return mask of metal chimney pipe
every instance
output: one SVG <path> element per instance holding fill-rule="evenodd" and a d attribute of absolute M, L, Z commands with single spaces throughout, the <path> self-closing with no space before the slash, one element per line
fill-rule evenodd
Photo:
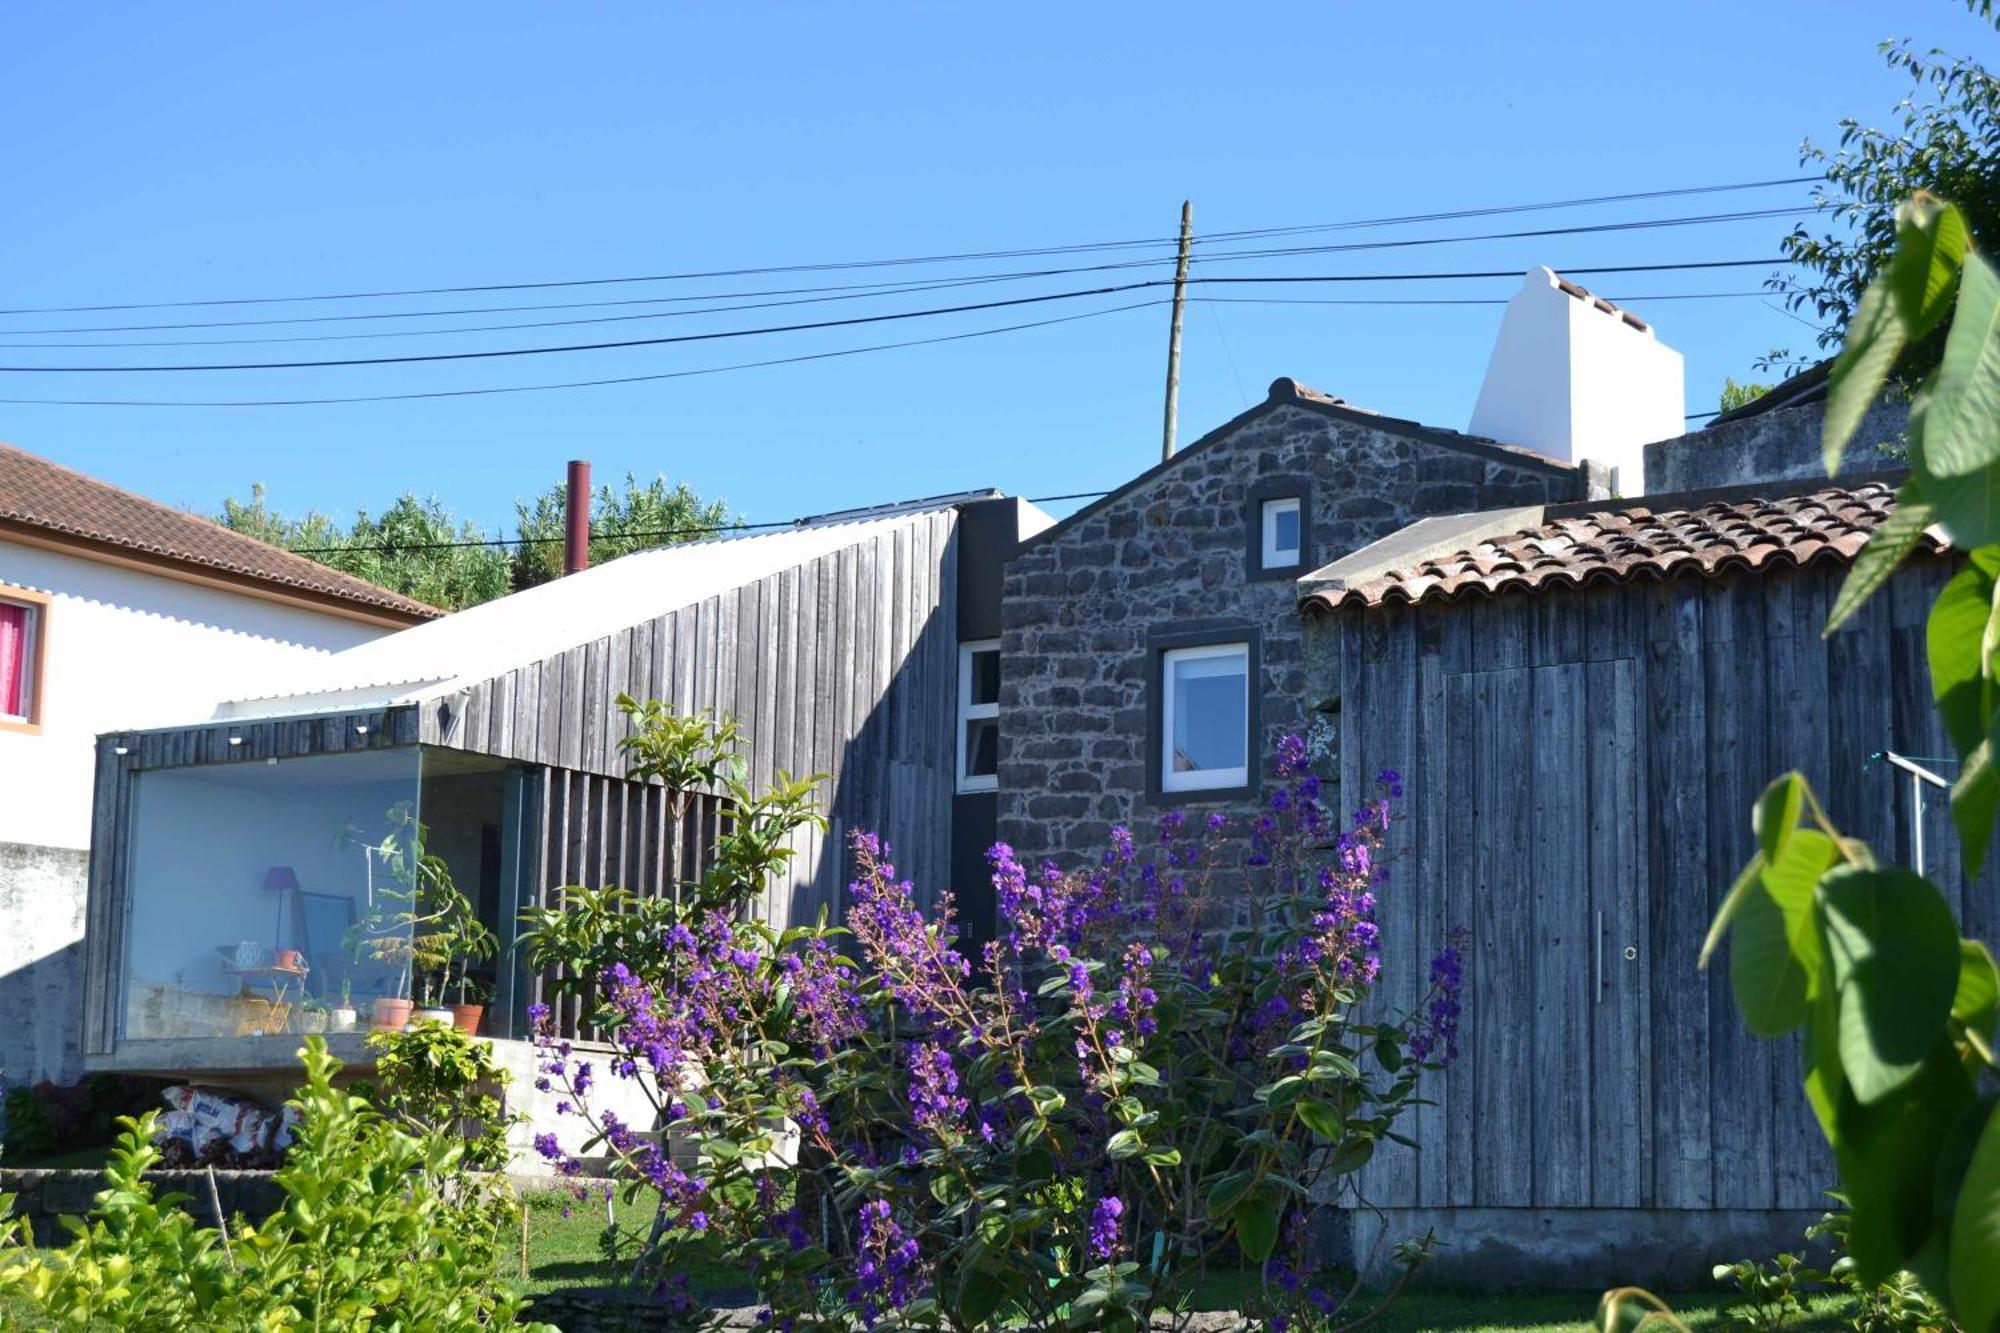
<path fill-rule="evenodd" d="M 589 566 L 591 484 L 590 462 L 584 460 L 571 460 L 568 464 L 566 504 L 565 551 L 564 574 L 568 575 L 580 572 Z"/>

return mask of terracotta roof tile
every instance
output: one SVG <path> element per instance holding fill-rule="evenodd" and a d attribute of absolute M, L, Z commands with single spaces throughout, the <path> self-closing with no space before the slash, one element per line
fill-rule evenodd
<path fill-rule="evenodd" d="M 1321 609 L 1456 599 L 1472 595 L 1538 591 L 1546 588 L 1726 574 L 1852 559 L 1894 507 L 1894 488 L 1883 482 L 1870 482 L 1849 487 L 1831 486 L 1789 496 L 1718 501 L 1697 507 L 1658 509 L 1642 504 L 1550 518 L 1539 526 L 1489 538 L 1448 555 L 1423 559 L 1343 589 L 1310 594 L 1303 604 Z M 1934 532 L 1925 539 L 1930 549 L 1942 549 L 1942 540 Z"/>
<path fill-rule="evenodd" d="M 34 531 L 223 577 L 227 580 L 360 609 L 407 623 L 443 615 L 438 609 L 194 515 L 175 510 L 21 450 L 0 443 L 0 536 L 9 529 Z"/>

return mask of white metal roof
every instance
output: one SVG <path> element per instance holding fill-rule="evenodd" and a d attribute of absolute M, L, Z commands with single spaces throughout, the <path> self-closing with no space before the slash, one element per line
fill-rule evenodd
<path fill-rule="evenodd" d="M 874 537 L 965 498 L 986 498 L 983 494 L 898 507 L 883 517 L 838 517 L 787 531 L 707 540 L 639 552 L 355 646 L 302 667 L 283 693 L 224 701 L 213 714 L 220 719 L 307 714 L 414 702 L 494 677 Z"/>

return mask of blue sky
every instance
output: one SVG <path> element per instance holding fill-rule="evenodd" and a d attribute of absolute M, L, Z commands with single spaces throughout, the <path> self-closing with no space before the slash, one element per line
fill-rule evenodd
<path fill-rule="evenodd" d="M 1884 3 L 1151 5 L 66 4 L 35 1 L 0 10 L 1 305 L 12 309 L 508 283 L 948 253 L 1169 236 L 1186 196 L 1202 233 L 1790 176 L 1804 135 L 1829 138 L 1841 114 L 1884 119 L 1903 90 L 1874 50 L 1890 35 L 1986 54 L 1993 35 L 1949 0 Z M 1167 313 L 1152 307 L 992 337 L 810 363 L 583 391 L 297 408 L 0 407 L 0 438 L 172 503 L 208 510 L 260 480 L 280 507 L 346 513 L 415 489 L 491 526 L 582 455 L 603 474 L 665 472 L 759 520 L 987 484 L 1030 495 L 1105 489 L 1156 459 Z M 1202 305 L 1189 309 L 1180 420 L 1185 441 L 1245 408 L 1281 373 L 1389 413 L 1463 429 L 1499 318 L 1498 306 Z M 196 398 L 351 396 L 650 374 L 986 328 L 1153 296 L 1137 296 L 702 344 L 428 365 L 206 374 L 0 374 L 0 398 Z M 0 352 L 11 366 L 285 360 L 528 346 L 728 329 L 1098 285 L 1105 274 L 720 315 L 424 338 Z M 1775 256 L 1782 218 L 1697 227 L 1205 265 L 1199 272 L 1351 273 L 1648 263 Z M 360 303 L 0 316 L 0 344 L 36 341 L 22 330 L 610 300 L 1005 271 L 1021 261 Z M 1690 412 L 1771 346 L 1810 347 L 1812 332 L 1756 298 L 1630 303 L 1687 356 Z M 1798 187 L 1306 239 L 1386 239 L 1673 216 L 1804 202 Z M 1764 269 L 1583 278 L 1611 297 L 1757 289 Z M 1233 290 L 1228 295 L 1506 297 L 1515 280 Z M 380 331 L 383 323 L 92 334 L 48 341 L 87 343 Z M 405 320 L 415 328 L 629 313 L 622 309 Z"/>

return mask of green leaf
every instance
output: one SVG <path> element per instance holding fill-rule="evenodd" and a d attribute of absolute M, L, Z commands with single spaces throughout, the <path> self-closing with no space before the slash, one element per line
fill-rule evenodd
<path fill-rule="evenodd" d="M 1374 1139 L 1358 1137 L 1346 1140 L 1334 1152 L 1328 1166 L 1330 1174 L 1338 1176 L 1358 1170 L 1372 1158 L 1375 1148 Z"/>
<path fill-rule="evenodd" d="M 1874 593 L 1884 586 L 1906 557 L 1916 549 L 1933 520 L 1933 509 L 1921 499 L 1913 479 L 1899 489 L 1893 511 L 1876 529 L 1857 556 L 1844 579 L 1822 633 L 1829 637 L 1859 610 Z"/>
<path fill-rule="evenodd" d="M 1934 1049 L 1905 1091 L 1872 1105 L 1863 1105 L 1850 1094 L 1842 1097 L 1832 1137 L 1843 1192 L 1848 1196 L 1852 1213 L 1849 1248 L 1861 1280 L 1874 1286 L 1910 1264 L 1937 1236 L 1936 1179 L 1940 1159 L 1973 1097 L 1972 1085 L 1954 1051 L 1942 1045 Z"/>
<path fill-rule="evenodd" d="M 1950 1229 L 1950 1301 L 1958 1321 L 1966 1330 L 1989 1331 L 2000 1318 L 2000 1116 L 1989 1113 L 1961 1186 Z"/>
<path fill-rule="evenodd" d="M 1882 388 L 1908 340 L 1907 330 L 1895 312 L 1886 275 L 1877 277 L 1865 291 L 1846 330 L 1844 345 L 1830 372 L 1822 434 L 1823 461 L 1829 476 L 1837 473 L 1848 443 Z"/>
<path fill-rule="evenodd" d="M 1209 1187 L 1207 1195 L 1207 1206 L 1211 1215 L 1218 1216 L 1230 1210 L 1243 1196 L 1253 1182 L 1253 1174 L 1245 1169 L 1228 1173 L 1214 1180 Z"/>
<path fill-rule="evenodd" d="M 1753 809 L 1753 826 L 1766 859 L 1774 863 L 1781 859 L 1798 824 L 1804 805 L 1805 779 L 1795 769 L 1772 781 L 1761 795 Z"/>
<path fill-rule="evenodd" d="M 1705 968 L 1748 897 L 1757 887 L 1759 876 L 1765 864 L 1761 849 L 1746 864 L 1724 896 L 1710 927 L 1698 959 L 1698 967 Z"/>
<path fill-rule="evenodd" d="M 1822 429 L 1823 458 L 1829 475 L 1837 472 L 1846 447 L 1907 345 L 1928 333 L 1950 308 L 1959 268 L 1967 252 L 1967 229 L 1958 210 L 1931 195 L 1920 194 L 1903 205 L 1898 214 L 1897 247 L 1886 269 L 1868 286 L 1846 331 L 1845 344 L 1830 373 L 1826 411 Z"/>
<path fill-rule="evenodd" d="M 1299 1117 L 1313 1133 L 1330 1143 L 1338 1143 L 1345 1135 L 1345 1123 L 1339 1111 L 1331 1105 L 1318 1099 L 1308 1098 L 1298 1102 L 1297 1111 Z"/>
<path fill-rule="evenodd" d="M 1950 812 L 1963 849 L 1964 872 L 1969 880 L 1980 873 L 1987 854 L 1996 813 L 2000 813 L 2000 757 L 1991 736 L 1979 742 L 1966 757 L 1950 794 Z M 1996 715 L 1995 722 L 2000 724 L 2000 715 Z"/>
<path fill-rule="evenodd" d="M 1934 698 L 1947 733 L 1961 759 L 1968 755 L 1985 736 L 1988 728 L 1987 687 L 1982 667 L 1981 645 L 1992 612 L 1994 581 L 1979 565 L 1969 564 L 1949 580 L 1934 603 L 1926 624 L 1927 653 Z"/>
<path fill-rule="evenodd" d="M 972 1269 L 966 1273 L 960 1288 L 958 1315 L 960 1324 L 969 1327 L 977 1327 L 986 1323 L 1008 1296 L 1007 1287 L 994 1275 L 979 1269 Z"/>
<path fill-rule="evenodd" d="M 1137 1132 L 1129 1128 L 1115 1133 L 1106 1143 L 1105 1150 L 1107 1156 L 1114 1160 L 1123 1160 L 1137 1155 L 1143 1150 L 1144 1146 Z"/>
<path fill-rule="evenodd" d="M 1864 1105 L 1877 1102 L 1910 1081 L 1941 1038 L 1957 987 L 1960 960 L 1958 928 L 1944 899 L 1930 882 L 1902 868 L 1865 869 L 1846 864 L 1827 873 L 1818 886 L 1819 925 L 1838 1003 L 1838 1045 L 1841 1067 L 1855 1097 Z"/>
<path fill-rule="evenodd" d="M 1731 979 L 1736 1001 L 1751 1032 L 1771 1038 L 1788 1033 L 1805 1021 L 1810 982 L 1820 972 L 1821 958 L 1813 909 L 1815 884 L 1839 856 L 1833 840 L 1815 830 L 1801 829 L 1788 841 L 1783 856 L 1764 867 L 1742 904 L 1730 931 Z"/>
<path fill-rule="evenodd" d="M 1952 1017 L 1981 1037 L 1990 1040 L 1996 1019 L 2000 1017 L 2000 972 L 1986 946 L 1976 940 L 1961 940 L 1961 963 L 1957 987 L 1952 1004 Z"/>
<path fill-rule="evenodd" d="M 1269 1198 L 1257 1197 L 1246 1200 L 1237 1210 L 1235 1219 L 1238 1243 L 1246 1259 L 1255 1264 L 1262 1264 L 1271 1254 L 1278 1238 L 1279 1220 L 1277 1207 Z"/>
<path fill-rule="evenodd" d="M 1978 254 L 1967 254 L 1950 332 L 1928 398 L 1921 431 L 1913 441 L 1912 459 L 1925 491 L 1954 541 L 1968 548 L 1988 545 L 2000 539 L 2000 486 L 1996 486 L 1995 465 L 2000 463 L 2000 277 Z"/>

